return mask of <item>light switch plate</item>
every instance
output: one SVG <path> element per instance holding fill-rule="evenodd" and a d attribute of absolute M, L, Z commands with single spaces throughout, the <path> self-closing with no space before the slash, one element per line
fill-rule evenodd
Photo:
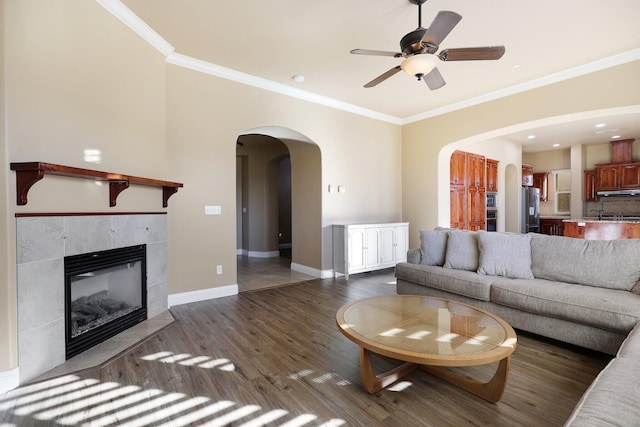
<path fill-rule="evenodd" d="M 220 215 L 221 213 L 221 206 L 205 206 L 205 215 Z"/>

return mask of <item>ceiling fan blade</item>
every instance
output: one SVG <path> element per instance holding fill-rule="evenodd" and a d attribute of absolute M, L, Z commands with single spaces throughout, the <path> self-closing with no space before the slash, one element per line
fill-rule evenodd
<path fill-rule="evenodd" d="M 435 90 L 443 87 L 446 83 L 444 79 L 438 69 L 439 68 L 435 68 L 423 77 L 423 79 L 427 85 L 431 90 Z"/>
<path fill-rule="evenodd" d="M 398 57 L 402 57 L 403 55 L 402 53 L 386 51 L 373 50 L 363 49 L 354 49 L 349 52 L 352 54 L 368 55 L 385 56 Z"/>
<path fill-rule="evenodd" d="M 458 23 L 462 18 L 462 16 L 452 11 L 440 11 L 433 21 L 423 37 L 421 42 L 429 44 L 437 48 L 444 39 Z"/>
<path fill-rule="evenodd" d="M 402 69 L 399 65 L 391 69 L 364 85 L 365 88 L 368 88 L 373 87 L 399 72 Z"/>
<path fill-rule="evenodd" d="M 486 47 L 462 48 L 445 49 L 437 55 L 442 61 L 457 61 L 480 60 L 496 60 L 501 58 L 505 52 L 505 46 L 488 46 Z"/>

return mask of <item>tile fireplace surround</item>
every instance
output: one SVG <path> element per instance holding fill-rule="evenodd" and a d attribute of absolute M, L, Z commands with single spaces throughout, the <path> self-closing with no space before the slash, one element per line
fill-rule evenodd
<path fill-rule="evenodd" d="M 147 244 L 147 307 L 149 319 L 167 311 L 168 291 L 166 224 L 166 214 L 127 214 L 30 214 L 16 217 L 17 241 L 16 251 L 17 263 L 18 322 L 18 354 L 20 383 L 23 384 L 65 362 L 64 256 L 74 255 L 142 244 Z"/>

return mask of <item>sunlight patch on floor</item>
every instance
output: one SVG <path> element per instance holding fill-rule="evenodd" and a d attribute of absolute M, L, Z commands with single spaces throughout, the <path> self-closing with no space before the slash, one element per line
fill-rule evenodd
<path fill-rule="evenodd" d="M 175 354 L 171 352 L 164 351 L 141 357 L 141 359 L 148 361 L 157 361 L 163 363 L 172 363 L 184 366 L 196 366 L 205 369 L 211 369 L 216 368 L 223 371 L 235 371 L 235 366 L 227 358 L 213 359 L 207 356 L 194 356 L 190 354 Z"/>
<path fill-rule="evenodd" d="M 288 378 L 294 380 L 299 381 L 308 376 L 312 382 L 317 383 L 326 383 L 333 382 L 335 385 L 342 386 L 350 385 L 352 383 L 346 379 L 339 379 L 337 373 L 332 372 L 328 372 L 323 374 L 317 374 L 312 370 L 308 369 L 304 369 L 289 375 Z"/>
<path fill-rule="evenodd" d="M 69 375 L 23 387 L 0 398 L 0 411 L 11 412 L 22 420 L 17 424 L 3 423 L 1 427 L 12 427 L 35 420 L 63 425 L 89 425 L 96 427 L 115 425 L 122 427 L 142 427 L 153 426 L 176 427 L 192 425 L 205 425 L 209 427 L 235 425 L 242 427 L 260 427 L 282 420 L 281 427 L 299 427 L 315 425 L 319 417 L 312 414 L 300 414 L 288 420 L 284 418 L 291 415 L 289 411 L 279 408 L 265 411 L 261 406 L 234 402 L 229 400 L 214 401 L 208 397 L 202 396 L 191 397 L 183 393 L 167 392 L 157 389 L 145 389 L 136 385 L 124 385 L 114 382 L 101 382 L 96 379 L 86 379 L 73 375 Z M 185 354 L 174 355 L 165 352 L 148 356 L 148 360 L 164 361 L 164 363 L 179 363 L 193 357 Z M 312 375 L 313 382 L 321 383 L 334 381 L 337 376 L 334 372 L 315 376 L 311 370 L 289 376 L 293 379 Z M 331 419 L 319 425 L 325 427 L 343 426 L 346 422 L 341 419 Z M 223 367 L 232 364 L 224 358 Z"/>

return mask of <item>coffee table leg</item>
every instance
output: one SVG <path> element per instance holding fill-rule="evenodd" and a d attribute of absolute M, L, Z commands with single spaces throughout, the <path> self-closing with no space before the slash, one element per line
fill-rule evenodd
<path fill-rule="evenodd" d="M 510 366 L 510 357 L 501 360 L 493 377 L 488 382 L 483 383 L 458 375 L 447 369 L 440 367 L 421 365 L 422 369 L 451 383 L 488 401 L 492 403 L 498 402 L 501 398 L 505 389 Z"/>
<path fill-rule="evenodd" d="M 370 393 L 374 393 L 386 387 L 416 369 L 418 365 L 408 362 L 384 373 L 376 375 L 372 367 L 370 359 L 371 352 L 363 347 L 360 347 L 360 360 L 361 376 L 365 390 Z"/>

